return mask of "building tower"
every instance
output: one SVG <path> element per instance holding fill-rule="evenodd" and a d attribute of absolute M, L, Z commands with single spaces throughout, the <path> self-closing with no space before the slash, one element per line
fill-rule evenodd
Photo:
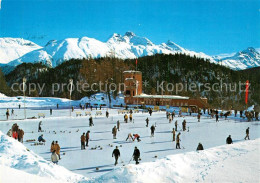
<path fill-rule="evenodd" d="M 125 89 L 124 93 L 125 97 L 125 102 L 126 104 L 131 103 L 133 103 L 133 97 L 141 94 L 142 92 L 142 73 L 139 71 L 124 71 L 124 79 Z"/>

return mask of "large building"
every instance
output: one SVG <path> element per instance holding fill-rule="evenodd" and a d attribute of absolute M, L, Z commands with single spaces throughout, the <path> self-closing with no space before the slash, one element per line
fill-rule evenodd
<path fill-rule="evenodd" d="M 164 106 L 184 107 L 195 108 L 207 108 L 208 106 L 207 102 L 207 98 L 203 98 L 195 99 L 189 97 L 173 95 L 148 95 L 143 93 L 142 90 L 142 73 L 139 71 L 125 71 L 124 74 L 124 79 L 125 89 L 124 93 L 125 97 L 125 103 L 128 105 L 143 105 Z"/>

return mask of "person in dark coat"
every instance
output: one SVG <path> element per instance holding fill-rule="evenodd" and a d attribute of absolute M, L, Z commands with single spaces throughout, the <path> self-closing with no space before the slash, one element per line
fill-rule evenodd
<path fill-rule="evenodd" d="M 117 145 L 112 154 L 112 158 L 114 155 L 115 159 L 115 165 L 114 163 L 115 167 L 118 163 L 118 159 L 120 156 L 120 152 L 118 148 L 118 147 Z"/>
<path fill-rule="evenodd" d="M 232 135 L 229 135 L 226 140 L 226 144 L 233 144 L 233 142 L 231 136 Z"/>
<path fill-rule="evenodd" d="M 120 131 L 120 121 L 118 119 L 117 124 L 117 130 Z"/>
<path fill-rule="evenodd" d="M 216 122 L 219 122 L 219 116 L 220 115 L 216 114 Z"/>
<path fill-rule="evenodd" d="M 249 126 L 246 130 L 246 137 L 244 139 L 246 140 L 247 137 L 249 141 L 250 140 L 249 135 Z"/>
<path fill-rule="evenodd" d="M 151 136 L 153 137 L 154 136 L 155 126 L 153 124 L 150 129 L 151 129 Z"/>
<path fill-rule="evenodd" d="M 87 131 L 86 136 L 86 145 L 88 148 L 88 145 L 90 137 L 89 138 L 90 131 Z"/>
<path fill-rule="evenodd" d="M 133 154 L 133 157 L 136 162 L 136 164 L 139 164 L 140 152 L 138 148 L 136 146 Z"/>
<path fill-rule="evenodd" d="M 43 138 L 43 134 L 39 136 L 38 139 L 39 142 L 45 142 L 47 141 Z"/>
<path fill-rule="evenodd" d="M 179 132 L 177 136 L 176 143 L 176 149 L 180 149 L 180 140 L 181 142 L 180 137 L 181 133 Z"/>
<path fill-rule="evenodd" d="M 148 127 L 149 123 L 149 119 L 148 118 L 144 121 L 146 121 L 146 127 Z"/>
<path fill-rule="evenodd" d="M 23 141 L 24 131 L 22 129 L 18 129 L 18 141 L 22 143 L 23 143 Z"/>
<path fill-rule="evenodd" d="M 90 128 L 92 126 L 94 126 L 92 115 L 89 119 L 89 124 Z"/>
<path fill-rule="evenodd" d="M 202 150 L 204 150 L 203 145 L 200 143 L 199 142 L 197 149 L 197 151 Z"/>

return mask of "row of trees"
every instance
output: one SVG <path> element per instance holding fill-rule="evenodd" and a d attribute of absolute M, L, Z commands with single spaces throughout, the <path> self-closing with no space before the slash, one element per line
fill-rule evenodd
<path fill-rule="evenodd" d="M 260 84 L 256 72 L 260 73 L 259 68 L 254 70 L 254 72 L 248 71 L 235 71 L 220 65 L 213 64 L 206 60 L 181 54 L 170 55 L 158 54 L 156 55 L 143 57 L 138 59 L 137 69 L 143 73 L 143 81 L 147 81 L 148 85 L 143 87 L 143 91 L 148 94 L 179 95 L 189 96 L 193 98 L 203 97 L 207 97 L 209 102 L 212 106 L 226 108 L 224 109 L 235 108 L 240 109 L 244 108 L 244 92 L 233 88 L 236 84 L 238 88 L 239 82 L 243 83 L 249 79 L 251 84 L 249 105 L 260 103 L 259 88 Z M 38 83 L 41 87 L 44 83 L 44 89 L 41 94 L 39 91 L 31 92 L 30 96 L 44 96 L 69 97 L 69 91 L 65 88 L 53 93 L 53 83 L 68 83 L 69 79 L 73 79 L 75 85 L 77 80 L 81 86 L 85 83 L 92 84 L 102 82 L 103 84 L 116 83 L 124 83 L 123 71 L 128 70 L 135 70 L 135 59 L 128 59 L 124 60 L 116 58 L 107 58 L 89 59 L 73 59 L 62 64 L 54 68 L 48 68 L 41 64 L 21 64 L 17 68 L 5 77 L 10 87 L 15 82 L 21 82 L 23 77 L 27 77 L 28 83 Z M 177 92 L 176 88 L 172 90 L 158 90 L 156 85 L 164 81 L 164 88 L 169 85 L 181 83 L 185 86 L 196 85 L 198 90 L 191 91 L 188 88 Z M 99 91 L 98 87 L 96 91 L 75 91 L 71 94 L 73 99 L 79 99 Z M 11 92 L 7 86 L 1 88 L 0 92 L 13 95 L 19 95 L 19 92 Z M 212 91 L 212 87 L 216 82 L 219 86 L 216 91 Z M 232 87 L 226 90 L 225 85 L 221 88 L 221 82 Z M 206 83 L 211 87 L 211 90 L 207 90 Z M 116 91 L 113 95 L 118 95 Z"/>

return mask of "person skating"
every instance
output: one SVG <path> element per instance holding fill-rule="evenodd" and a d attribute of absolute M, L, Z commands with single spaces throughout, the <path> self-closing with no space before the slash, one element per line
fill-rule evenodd
<path fill-rule="evenodd" d="M 120 123 L 118 119 L 117 124 L 117 130 L 120 131 Z"/>
<path fill-rule="evenodd" d="M 50 108 L 50 115 L 52 115 L 52 108 Z"/>
<path fill-rule="evenodd" d="M 14 115 L 14 109 L 11 110 L 11 115 Z"/>
<path fill-rule="evenodd" d="M 171 132 L 173 135 L 173 140 L 171 141 L 175 141 L 175 135 L 176 133 L 174 127 L 172 132 Z"/>
<path fill-rule="evenodd" d="M 246 137 L 243 139 L 247 140 L 246 139 L 250 140 L 249 135 L 249 126 L 246 130 Z"/>
<path fill-rule="evenodd" d="M 125 123 L 129 122 L 128 121 L 128 115 L 126 114 L 125 113 L 124 118 Z"/>
<path fill-rule="evenodd" d="M 174 110 L 171 115 L 172 115 L 172 119 L 174 119 L 175 115 L 175 110 Z"/>
<path fill-rule="evenodd" d="M 41 129 L 42 121 L 40 121 L 38 125 L 38 132 L 42 132 L 42 127 Z"/>
<path fill-rule="evenodd" d="M 22 143 L 23 143 L 23 141 L 24 131 L 22 129 L 18 129 L 18 141 Z"/>
<path fill-rule="evenodd" d="M 58 156 L 56 153 L 55 149 L 52 153 L 51 157 L 51 161 L 55 164 L 58 164 L 59 157 Z"/>
<path fill-rule="evenodd" d="M 81 150 L 85 149 L 85 144 L 86 140 L 85 133 L 83 133 L 81 137 Z"/>
<path fill-rule="evenodd" d="M 50 152 L 53 152 L 55 149 L 55 142 L 53 140 L 51 144 Z"/>
<path fill-rule="evenodd" d="M 180 149 L 180 137 L 181 133 L 179 132 L 177 136 L 176 143 L 176 149 Z"/>
<path fill-rule="evenodd" d="M 6 113 L 6 117 L 8 121 L 10 115 L 9 110 L 10 109 L 7 109 Z"/>
<path fill-rule="evenodd" d="M 133 116 L 131 112 L 129 116 L 130 122 L 132 122 Z"/>
<path fill-rule="evenodd" d="M 19 104 L 18 106 L 20 110 L 21 106 L 21 105 Z"/>
<path fill-rule="evenodd" d="M 153 124 L 150 129 L 151 129 L 151 136 L 154 137 L 155 126 Z"/>
<path fill-rule="evenodd" d="M 43 134 L 39 136 L 38 139 L 39 142 L 45 142 L 47 141 L 43 138 Z"/>
<path fill-rule="evenodd" d="M 219 122 L 219 116 L 220 115 L 216 114 L 216 122 Z"/>
<path fill-rule="evenodd" d="M 118 148 L 118 146 L 115 146 L 117 147 L 113 150 L 112 157 L 114 156 L 115 158 L 115 165 L 114 163 L 115 167 L 118 163 L 118 159 L 120 156 L 120 152 Z"/>
<path fill-rule="evenodd" d="M 199 123 L 200 121 L 201 116 L 199 112 L 197 117 L 198 121 Z"/>
<path fill-rule="evenodd" d="M 134 140 L 131 133 L 129 133 L 126 139 L 127 142 L 128 138 L 130 141 L 132 139 L 133 142 Z"/>
<path fill-rule="evenodd" d="M 204 150 L 203 145 L 200 143 L 199 142 L 197 149 L 197 151 L 202 150 Z"/>
<path fill-rule="evenodd" d="M 233 142 L 231 136 L 232 135 L 229 135 L 226 140 L 226 144 L 233 144 Z"/>
<path fill-rule="evenodd" d="M 133 139 L 134 142 L 136 138 L 139 143 L 141 140 L 139 134 L 133 134 L 134 138 Z"/>
<path fill-rule="evenodd" d="M 173 122 L 172 121 L 172 116 L 169 116 L 169 123 Z"/>
<path fill-rule="evenodd" d="M 166 118 L 169 119 L 169 113 L 170 112 L 166 111 Z"/>
<path fill-rule="evenodd" d="M 133 157 L 136 162 L 136 164 L 139 164 L 140 152 L 138 148 L 136 147 L 135 147 L 133 155 Z"/>
<path fill-rule="evenodd" d="M 54 151 L 55 149 L 57 156 L 58 154 L 59 159 L 61 159 L 60 156 L 60 147 L 58 143 L 58 141 L 56 141 L 56 143 L 54 145 Z"/>
<path fill-rule="evenodd" d="M 57 105 L 57 110 L 59 108 L 59 104 L 57 103 L 56 107 Z"/>
<path fill-rule="evenodd" d="M 87 131 L 86 136 L 86 147 L 88 147 L 89 140 L 90 138 L 89 133 L 90 135 L 90 131 Z"/>
<path fill-rule="evenodd" d="M 108 119 L 109 115 L 109 112 L 107 110 L 106 112 L 106 116 Z"/>
<path fill-rule="evenodd" d="M 149 123 L 149 121 L 148 116 L 145 121 L 146 121 L 146 127 L 148 127 Z"/>
<path fill-rule="evenodd" d="M 116 139 L 117 129 L 115 125 L 112 129 L 113 139 Z"/>
<path fill-rule="evenodd" d="M 92 116 L 90 116 L 89 120 L 89 124 L 90 128 L 92 126 L 94 126 L 93 120 Z"/>
<path fill-rule="evenodd" d="M 186 120 L 184 120 L 182 124 L 182 127 L 183 131 L 186 131 Z"/>
<path fill-rule="evenodd" d="M 152 116 L 152 112 L 153 112 L 151 108 L 147 111 L 149 111 L 150 116 Z"/>
<path fill-rule="evenodd" d="M 177 132 L 178 123 L 176 119 L 175 124 L 175 129 Z"/>

